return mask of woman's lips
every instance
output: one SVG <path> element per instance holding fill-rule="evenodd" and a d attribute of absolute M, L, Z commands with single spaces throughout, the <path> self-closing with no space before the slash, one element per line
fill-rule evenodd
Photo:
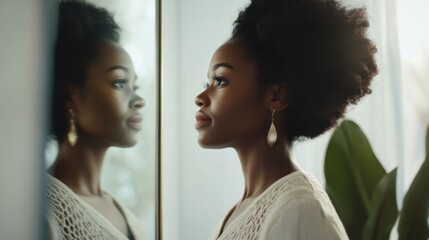
<path fill-rule="evenodd" d="M 136 114 L 132 116 L 133 117 L 128 118 L 126 122 L 128 126 L 134 129 L 139 130 L 141 129 L 142 115 L 140 114 Z"/>
<path fill-rule="evenodd" d="M 207 115 L 202 112 L 198 111 L 195 116 L 196 121 L 195 124 L 195 128 L 198 129 L 203 127 L 211 122 L 211 120 Z"/>

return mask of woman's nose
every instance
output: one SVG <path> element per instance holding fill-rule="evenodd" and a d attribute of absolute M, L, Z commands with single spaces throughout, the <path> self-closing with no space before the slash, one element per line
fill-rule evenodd
<path fill-rule="evenodd" d="M 135 100 L 132 103 L 132 107 L 135 108 L 139 109 L 145 106 L 145 100 L 141 97 L 137 95 Z"/>
<path fill-rule="evenodd" d="M 203 95 L 205 91 L 203 91 L 203 92 L 196 96 L 195 100 L 195 104 L 199 107 L 201 107 L 207 105 L 207 98 Z"/>

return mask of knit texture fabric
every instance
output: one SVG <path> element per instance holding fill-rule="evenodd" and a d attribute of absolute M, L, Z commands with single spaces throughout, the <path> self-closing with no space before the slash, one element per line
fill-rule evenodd
<path fill-rule="evenodd" d="M 69 188 L 59 180 L 49 175 L 48 176 L 48 186 L 47 190 L 48 210 L 47 214 L 50 231 L 54 239 L 81 240 L 125 240 L 129 239 L 117 229 L 108 220 L 82 199 L 78 196 Z M 146 239 L 141 229 L 141 225 L 137 219 L 131 214 L 129 210 L 115 201 L 124 215 L 133 235 L 136 240 L 142 240 Z"/>
<path fill-rule="evenodd" d="M 221 224 L 211 239 L 226 240 L 245 240 L 298 239 L 348 239 L 346 232 L 327 194 L 312 174 L 300 171 L 296 171 L 280 179 L 274 183 L 260 195 L 224 229 L 223 233 L 219 236 L 221 229 Z M 314 238 L 311 236 L 318 236 Z"/>

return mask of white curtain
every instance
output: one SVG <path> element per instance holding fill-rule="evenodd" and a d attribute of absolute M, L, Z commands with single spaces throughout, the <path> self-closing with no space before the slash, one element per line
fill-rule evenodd
<path fill-rule="evenodd" d="M 397 25 L 400 59 L 401 79 L 400 83 L 403 90 L 403 97 L 402 101 L 403 109 L 403 120 L 402 124 L 403 134 L 403 143 L 404 153 L 403 158 L 399 165 L 403 167 L 403 176 L 402 183 L 403 191 L 407 189 L 413 178 L 425 157 L 425 140 L 426 130 L 429 124 L 429 31 L 426 30 L 429 23 L 429 18 L 428 14 L 429 8 L 429 2 L 426 0 L 410 0 L 412 1 L 397 0 Z"/>
<path fill-rule="evenodd" d="M 403 198 L 425 157 L 425 133 L 429 123 L 429 32 L 424 30 L 429 24 L 429 18 L 427 14 L 429 10 L 429 1 L 421 0 L 406 1 L 402 0 L 363 0 L 347 2 L 351 5 L 356 6 L 366 5 L 370 21 L 369 36 L 375 41 L 378 51 L 376 57 L 379 70 L 379 75 L 374 79 L 373 92 L 356 106 L 351 108 L 346 117 L 353 120 L 361 127 L 368 138 L 376 155 L 387 171 L 391 171 L 394 167 L 398 167 L 397 184 L 397 197 L 398 207 L 401 208 Z M 296 146 L 296 156 L 305 169 L 315 173 L 320 181 L 324 181 L 322 165 L 324 152 L 331 132 L 311 142 L 301 144 Z M 396 228 L 392 233 L 391 239 L 396 239 Z"/>

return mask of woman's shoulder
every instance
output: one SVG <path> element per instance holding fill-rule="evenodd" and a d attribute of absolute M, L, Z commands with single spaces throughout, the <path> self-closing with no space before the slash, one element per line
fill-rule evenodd
<path fill-rule="evenodd" d="M 45 195 L 47 199 L 49 204 L 47 205 L 51 208 L 67 208 L 67 206 L 71 204 L 76 203 L 76 201 L 74 197 L 73 191 L 58 179 L 48 174 L 46 176 L 46 186 Z"/>
<path fill-rule="evenodd" d="M 58 179 L 51 175 L 46 174 L 46 183 L 45 196 L 47 200 L 47 214 L 50 227 L 55 226 L 56 229 L 68 228 L 68 224 L 73 223 L 81 219 L 81 213 L 85 211 L 82 207 L 77 198 L 71 189 L 66 185 Z"/>
<path fill-rule="evenodd" d="M 46 181 L 45 196 L 47 200 L 47 208 L 45 214 L 47 219 L 47 223 L 49 232 L 49 239 L 65 239 L 64 228 L 69 227 L 64 223 L 73 222 L 68 220 L 73 214 L 74 209 L 76 208 L 76 204 L 72 196 L 69 191 L 68 187 L 59 180 L 52 176 L 46 173 Z"/>
<path fill-rule="evenodd" d="M 49 227 L 53 230 L 55 234 L 67 239 L 127 239 L 124 235 L 113 227 L 104 217 L 72 191 L 69 187 L 59 180 L 54 177 L 49 175 L 47 178 L 47 182 L 46 195 L 48 202 L 47 214 Z M 136 237 L 135 239 L 146 239 L 144 238 Z M 127 214 L 127 221 L 128 219 L 130 214 Z"/>
<path fill-rule="evenodd" d="M 301 199 L 304 198 L 318 200 L 324 200 L 328 197 L 325 191 L 315 177 L 310 173 L 302 171 L 296 171 L 280 179 L 271 186 L 269 190 L 271 193 L 275 195 L 276 199 L 279 199 L 283 197 L 287 198 L 291 200 L 297 198 Z M 276 204 L 280 200 L 275 200 Z"/>
<path fill-rule="evenodd" d="M 297 239 L 297 236 L 306 236 L 301 239 L 314 239 L 314 237 L 321 239 L 348 239 L 343 226 L 327 194 L 313 175 L 308 172 L 296 172 L 281 183 L 281 191 L 277 192 L 277 196 L 269 209 L 261 231 L 261 236 L 270 236 L 262 239 L 273 239 L 277 236 L 283 236 L 285 235 L 291 237 L 286 239 Z"/>
<path fill-rule="evenodd" d="M 273 203 L 272 208 L 276 208 L 285 209 L 292 208 L 296 209 L 305 208 L 311 205 L 319 208 L 325 212 L 329 213 L 333 211 L 336 214 L 332 204 L 326 192 L 314 176 L 310 173 L 302 171 L 297 171 L 285 177 L 286 179 L 281 183 L 275 200 Z"/>

